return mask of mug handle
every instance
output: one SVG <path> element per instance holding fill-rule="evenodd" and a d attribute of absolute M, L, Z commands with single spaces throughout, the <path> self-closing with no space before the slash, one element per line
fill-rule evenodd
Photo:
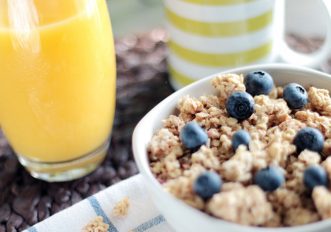
<path fill-rule="evenodd" d="M 280 46 L 280 57 L 281 61 L 288 63 L 300 65 L 309 67 L 313 68 L 317 68 L 320 64 L 328 58 L 331 53 L 331 3 L 326 0 L 318 0 L 315 4 L 319 4 L 321 11 L 325 17 L 325 21 L 327 21 L 326 26 L 326 34 L 324 43 L 316 52 L 309 54 L 305 54 L 297 52 L 290 48 L 283 38 L 281 42 Z M 284 19 L 284 14 L 282 18 Z M 282 3 L 285 4 L 285 1 Z"/>

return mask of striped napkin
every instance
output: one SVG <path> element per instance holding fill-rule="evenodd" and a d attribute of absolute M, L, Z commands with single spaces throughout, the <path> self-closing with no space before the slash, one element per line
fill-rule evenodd
<path fill-rule="evenodd" d="M 90 222 L 94 220 L 97 216 L 101 216 L 104 222 L 108 224 L 109 226 L 108 232 L 175 232 L 167 223 L 162 215 L 160 214 L 151 201 L 145 189 L 143 177 L 141 175 L 137 175 L 108 188 L 70 207 L 31 227 L 23 232 L 79 232 Z M 129 198 L 129 205 L 127 214 L 123 216 L 114 216 L 114 207 L 125 198 Z"/>

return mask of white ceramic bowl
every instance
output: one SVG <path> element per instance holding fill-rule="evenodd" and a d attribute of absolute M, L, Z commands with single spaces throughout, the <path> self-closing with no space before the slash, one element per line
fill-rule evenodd
<path fill-rule="evenodd" d="M 149 112 L 139 123 L 136 127 L 133 136 L 133 150 L 135 159 L 139 169 L 145 180 L 147 189 L 151 198 L 159 210 L 176 231 L 181 232 L 278 232 L 331 232 L 331 220 L 327 220 L 302 226 L 287 228 L 262 228 L 243 226 L 212 217 L 191 207 L 165 191 L 154 177 L 150 170 L 147 155 L 146 148 L 154 133 L 158 129 L 162 126 L 161 121 L 174 112 L 177 101 L 183 96 L 187 95 L 194 96 L 198 96 L 215 93 L 215 91 L 211 85 L 211 79 L 216 75 L 212 75 L 181 89 L 165 99 Z M 282 64 L 264 65 L 252 66 L 230 70 L 222 73 L 246 73 L 250 71 L 261 69 L 267 71 L 272 75 L 276 85 L 284 85 L 290 82 L 296 82 L 305 86 L 313 85 L 317 87 L 325 88 L 331 91 L 331 76 L 310 69 Z"/>

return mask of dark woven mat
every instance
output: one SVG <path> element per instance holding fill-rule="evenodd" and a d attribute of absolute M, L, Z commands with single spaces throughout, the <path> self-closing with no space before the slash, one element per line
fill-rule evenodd
<path fill-rule="evenodd" d="M 116 41 L 117 61 L 117 99 L 116 114 L 109 153 L 106 159 L 100 167 L 90 175 L 75 181 L 64 183 L 48 183 L 34 179 L 21 167 L 7 142 L 0 133 L 0 232 L 9 231 L 7 232 L 20 231 L 89 196 L 105 188 L 137 173 L 137 169 L 133 160 L 131 148 L 131 136 L 134 127 L 144 114 L 173 91 L 168 82 L 168 75 L 165 62 L 166 52 L 165 44 L 166 36 L 163 30 L 156 30 L 137 36 L 129 36 Z M 315 39 L 302 39 L 289 35 L 288 40 L 291 45 L 300 51 L 310 52 L 320 45 L 320 41 Z M 322 65 L 326 71 L 330 72 L 331 63 Z"/>

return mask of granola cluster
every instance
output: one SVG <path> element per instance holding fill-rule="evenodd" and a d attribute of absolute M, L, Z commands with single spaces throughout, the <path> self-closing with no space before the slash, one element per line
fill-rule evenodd
<path fill-rule="evenodd" d="M 123 199 L 116 203 L 112 211 L 112 215 L 116 217 L 123 217 L 127 215 L 129 210 L 130 204 L 129 198 L 127 197 L 123 198 Z"/>
<path fill-rule="evenodd" d="M 315 187 L 312 193 L 306 189 L 303 180 L 303 172 L 309 165 L 318 164 L 324 168 L 331 180 L 331 100 L 328 90 L 311 87 L 307 89 L 309 102 L 304 108 L 297 110 L 291 110 L 283 98 L 283 87 L 275 87 L 269 95 L 258 95 L 254 97 L 255 105 L 255 111 L 248 119 L 240 121 L 228 115 L 225 105 L 228 98 L 235 91 L 245 91 L 244 79 L 242 75 L 232 74 L 226 74 L 215 77 L 212 81 L 218 95 L 202 96 L 198 98 L 186 96 L 178 101 L 176 115 L 171 115 L 163 121 L 163 128 L 157 131 L 152 138 L 148 147 L 148 152 L 151 170 L 155 176 L 165 189 L 188 204 L 213 216 L 226 220 L 246 225 L 271 227 L 292 226 L 305 224 L 331 218 L 331 191 L 325 187 Z M 217 172 L 222 178 L 224 183 L 220 192 L 207 201 L 198 196 L 193 190 L 193 184 L 198 175 L 207 170 Z M 307 150 L 297 153 L 293 140 L 298 131 L 307 126 L 319 129 L 325 138 L 324 146 L 322 154 Z M 265 192 L 253 182 L 254 173 L 270 165 L 277 165 L 284 172 L 285 182 L 280 188 L 271 192 Z M 181 144 L 180 131 L 189 121 L 195 121 L 205 130 L 208 136 L 208 142 L 192 153 Z M 230 144 L 234 132 L 243 129 L 250 133 L 251 138 L 249 149 L 241 145 L 235 152 Z"/>
<path fill-rule="evenodd" d="M 104 222 L 102 217 L 100 216 L 98 216 L 95 218 L 85 226 L 82 230 L 82 232 L 107 232 L 109 228 L 109 225 Z"/>

